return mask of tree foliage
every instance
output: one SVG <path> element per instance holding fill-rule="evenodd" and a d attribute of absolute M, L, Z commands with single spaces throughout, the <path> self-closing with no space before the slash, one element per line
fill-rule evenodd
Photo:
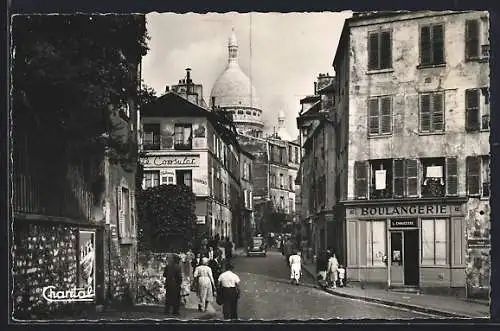
<path fill-rule="evenodd" d="M 195 196 L 191 189 L 183 185 L 160 185 L 140 192 L 136 198 L 139 220 L 138 224 L 139 228 L 139 241 L 141 249 L 145 250 L 170 252 L 185 249 L 190 246 L 196 235 L 196 231 Z"/>
<path fill-rule="evenodd" d="M 22 15 L 13 17 L 12 32 L 12 59 L 13 104 L 15 128 L 15 134 L 23 131 L 37 137 L 36 142 L 42 146 L 49 144 L 59 152 L 58 145 L 70 143 L 87 148 L 91 145 L 102 146 L 103 140 L 111 141 L 110 146 L 120 154 L 134 154 L 133 137 L 127 134 L 128 123 L 121 120 L 120 115 L 125 106 L 138 101 L 138 65 L 142 56 L 147 53 L 147 36 L 144 15 Z"/>

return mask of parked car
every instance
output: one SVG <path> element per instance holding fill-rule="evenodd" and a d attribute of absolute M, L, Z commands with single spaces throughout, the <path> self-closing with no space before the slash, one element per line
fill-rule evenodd
<path fill-rule="evenodd" d="M 266 256 L 266 245 L 265 241 L 263 237 L 252 237 L 247 248 L 247 256 L 256 256 L 254 255 L 261 256 Z"/>

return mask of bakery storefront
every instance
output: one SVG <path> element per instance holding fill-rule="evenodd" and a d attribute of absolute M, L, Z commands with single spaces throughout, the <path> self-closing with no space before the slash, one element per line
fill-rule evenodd
<path fill-rule="evenodd" d="M 466 225 L 464 213 L 466 198 L 448 199 L 424 199 L 409 201 L 386 200 L 382 201 L 350 201 L 344 202 L 346 217 L 347 278 L 351 281 L 384 284 L 389 287 L 442 288 L 465 288 L 465 269 Z"/>

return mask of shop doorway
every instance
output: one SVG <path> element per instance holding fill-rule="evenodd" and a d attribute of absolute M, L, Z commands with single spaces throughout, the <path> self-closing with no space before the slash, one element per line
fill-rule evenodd
<path fill-rule="evenodd" d="M 419 237 L 417 229 L 409 229 L 407 230 L 391 231 L 390 238 L 390 250 L 391 258 L 390 275 L 391 285 L 398 286 L 419 286 Z"/>

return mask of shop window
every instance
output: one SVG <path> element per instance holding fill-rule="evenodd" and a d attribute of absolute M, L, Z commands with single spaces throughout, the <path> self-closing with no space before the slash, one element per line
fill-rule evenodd
<path fill-rule="evenodd" d="M 386 221 L 367 221 L 366 226 L 367 234 L 366 232 L 367 244 L 367 266 L 380 266 L 385 267 L 384 257 L 386 254 Z"/>
<path fill-rule="evenodd" d="M 378 31 L 376 32 L 369 33 L 368 44 L 369 59 L 368 60 L 368 70 L 373 70 L 388 69 L 392 67 L 392 37 L 390 31 Z"/>
<path fill-rule="evenodd" d="M 422 246 L 421 255 L 421 261 L 422 265 L 445 265 L 448 263 L 447 258 L 447 219 L 422 219 L 421 248 Z"/>
<path fill-rule="evenodd" d="M 170 184 L 174 184 L 174 180 L 173 176 L 162 176 L 161 181 L 161 183 L 162 185 L 167 184 L 167 185 Z"/>
<path fill-rule="evenodd" d="M 476 132 L 482 130 L 489 130 L 490 123 L 489 96 L 489 92 L 488 88 L 482 88 L 480 89 L 469 89 L 465 91 L 466 117 L 466 131 L 471 132 Z"/>
<path fill-rule="evenodd" d="M 386 135 L 390 135 L 392 132 L 392 98 L 389 96 L 370 98 L 368 102 L 368 130 L 369 130 L 368 134 L 371 136 Z"/>
<path fill-rule="evenodd" d="M 420 94 L 420 107 L 419 111 L 420 117 L 420 133 L 435 133 L 444 131 L 444 92 L 433 92 L 431 93 L 424 93 Z"/>
<path fill-rule="evenodd" d="M 466 171 L 467 193 L 470 196 L 476 196 L 485 197 L 485 198 L 490 196 L 490 164 L 489 156 L 470 156 L 466 158 Z"/>
<path fill-rule="evenodd" d="M 160 124 L 144 124 L 143 127 L 143 146 L 144 150 L 159 150 L 160 148 L 160 138 L 161 140 L 160 131 Z"/>
<path fill-rule="evenodd" d="M 174 148 L 177 149 L 181 149 L 183 150 L 192 148 L 192 125 L 190 124 L 175 124 L 174 131 Z"/>
<path fill-rule="evenodd" d="M 176 181 L 177 185 L 184 185 L 190 188 L 192 188 L 192 171 L 190 170 L 176 170 Z"/>
<path fill-rule="evenodd" d="M 445 162 L 445 158 L 427 158 L 425 159 L 421 159 L 421 162 L 423 171 L 422 186 L 421 188 L 423 197 L 443 197 L 445 194 L 445 181 L 444 176 Z"/>
<path fill-rule="evenodd" d="M 420 29 L 420 65 L 423 66 L 445 64 L 444 51 L 444 24 L 431 24 L 433 25 L 422 26 Z"/>
<path fill-rule="evenodd" d="M 160 184 L 160 172 L 158 171 L 144 171 L 143 182 L 143 188 L 146 189 L 153 187 L 159 186 Z"/>
<path fill-rule="evenodd" d="M 370 187 L 370 198 L 375 199 L 381 199 L 388 198 L 392 197 L 393 173 L 393 159 L 383 159 L 381 160 L 370 160 L 370 167 L 371 178 Z"/>

